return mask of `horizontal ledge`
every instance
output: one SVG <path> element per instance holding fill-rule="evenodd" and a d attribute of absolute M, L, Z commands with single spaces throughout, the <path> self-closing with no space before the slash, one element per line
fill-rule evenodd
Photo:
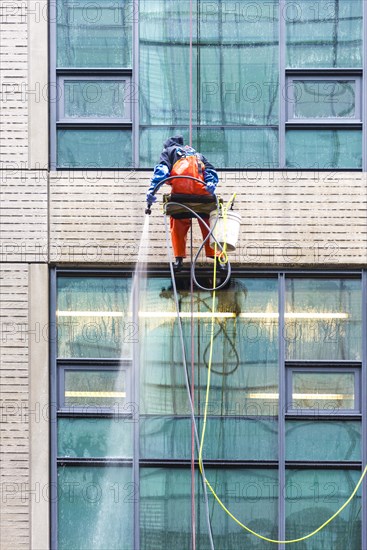
<path fill-rule="evenodd" d="M 286 76 L 296 75 L 299 76 L 309 76 L 313 75 L 322 77 L 323 76 L 348 76 L 353 75 L 358 76 L 363 74 L 363 68 L 349 68 L 286 68 L 285 70 Z"/>
<path fill-rule="evenodd" d="M 74 67 L 70 68 L 60 67 L 56 67 L 56 75 L 76 75 L 80 76 L 93 75 L 98 75 L 111 76 L 115 75 L 122 76 L 131 76 L 133 72 L 131 68 L 109 68 L 97 67 L 93 68 L 85 67 Z"/>
<path fill-rule="evenodd" d="M 99 130 L 104 129 L 119 129 L 123 130 L 132 129 L 132 122 L 121 122 L 117 121 L 115 122 L 111 121 L 97 122 L 94 120 L 90 122 L 70 122 L 60 121 L 56 123 L 57 129 L 72 129 L 76 130 L 81 129 Z M 66 170 L 74 170 L 75 168 L 71 167 Z M 103 168 L 97 168 L 97 170 L 103 170 Z M 92 168 L 92 170 L 96 170 L 96 168 Z M 118 168 L 114 168 L 115 171 Z"/>
<path fill-rule="evenodd" d="M 316 129 L 333 130 L 341 130 L 339 129 L 348 130 L 362 130 L 362 122 L 349 122 L 337 121 L 334 119 L 333 121 L 327 120 L 318 122 L 312 121 L 287 121 L 285 124 L 286 130 L 289 129 L 312 130 Z"/>

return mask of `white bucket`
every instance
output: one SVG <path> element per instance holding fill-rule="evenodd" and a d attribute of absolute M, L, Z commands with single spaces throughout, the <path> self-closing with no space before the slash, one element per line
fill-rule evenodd
<path fill-rule="evenodd" d="M 224 219 L 220 214 L 214 230 L 214 236 L 222 247 L 226 242 L 226 251 L 234 251 L 238 242 L 241 219 L 241 215 L 231 210 L 228 210 Z M 217 211 L 213 211 L 210 215 L 210 228 L 212 229 L 215 223 L 217 216 Z M 210 237 L 210 245 L 214 248 L 215 241 L 212 234 Z"/>

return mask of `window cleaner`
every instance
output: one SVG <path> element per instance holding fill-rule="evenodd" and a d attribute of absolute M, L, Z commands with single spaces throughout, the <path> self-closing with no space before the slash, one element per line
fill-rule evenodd
<path fill-rule="evenodd" d="M 150 213 L 150 207 L 157 199 L 155 195 L 163 183 L 168 182 L 172 187 L 172 192 L 169 197 L 171 201 L 189 205 L 196 213 L 200 214 L 198 221 L 205 244 L 205 250 L 207 258 L 214 258 L 215 254 L 208 237 L 209 232 L 208 227 L 209 215 L 216 207 L 217 199 L 215 195 L 219 177 L 213 166 L 204 156 L 188 145 L 184 145 L 183 135 L 178 135 L 169 138 L 165 141 L 158 165 L 156 165 L 146 197 L 147 203 L 146 213 Z M 183 260 L 186 256 L 186 250 L 187 234 L 190 227 L 192 215 L 185 209 L 177 207 L 166 212 L 170 215 L 170 227 L 171 239 L 175 258 L 174 267 L 176 272 L 181 271 L 183 267 Z M 221 252 L 217 253 L 217 267 L 222 271 L 227 268 L 219 259 Z"/>

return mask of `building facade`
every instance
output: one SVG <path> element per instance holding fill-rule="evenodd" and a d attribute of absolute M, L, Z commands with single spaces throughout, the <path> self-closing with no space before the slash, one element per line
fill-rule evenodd
<path fill-rule="evenodd" d="M 3 548 L 44 550 L 210 548 L 209 522 L 215 549 L 286 547 L 249 534 L 223 510 L 210 492 L 206 503 L 198 465 L 183 363 L 186 358 L 198 429 L 202 434 L 206 403 L 208 413 L 203 454 L 206 476 L 219 499 L 238 520 L 263 537 L 281 541 L 307 536 L 329 519 L 350 497 L 367 462 L 367 155 L 366 55 L 367 15 L 363 0 L 182 1 L 168 0 L 16 0 L 0 3 L 0 271 L 1 337 L 0 540 Z M 161 207 L 154 206 L 147 232 L 144 224 L 145 192 L 165 139 L 179 132 L 218 167 L 221 195 L 227 200 L 236 192 L 236 208 L 243 216 L 238 248 L 230 257 L 233 271 L 230 285 L 216 294 L 213 328 L 211 291 L 191 290 L 189 269 L 177 276 L 180 324 L 170 275 Z M 298 548 L 367 550 L 367 487 L 365 481 L 350 504 L 326 528 L 298 544 Z M 197 271 L 202 281 L 211 281 L 211 264 L 200 257 Z M 210 392 L 206 398 L 211 339 L 213 352 Z M 145 275 L 133 276 L 138 257 Z M 200 236 L 194 228 L 193 248 L 200 246 Z"/>

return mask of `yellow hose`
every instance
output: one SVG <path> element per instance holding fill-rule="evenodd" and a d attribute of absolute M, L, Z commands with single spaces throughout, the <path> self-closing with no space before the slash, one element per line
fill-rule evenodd
<path fill-rule="evenodd" d="M 258 538 L 271 543 L 278 544 L 290 544 L 300 542 L 312 537 L 318 533 L 336 518 L 349 504 L 356 494 L 367 472 L 367 465 L 366 465 L 353 492 L 344 504 L 325 522 L 312 532 L 300 538 L 289 540 L 275 540 L 262 535 L 254 531 L 244 524 L 229 511 L 217 494 L 206 477 L 204 475 L 205 482 L 215 499 L 227 515 L 233 519 L 240 527 Z M 210 350 L 208 364 L 208 373 L 205 402 L 203 426 L 200 442 L 199 453 L 199 465 L 200 473 L 203 474 L 203 460 L 202 456 L 205 437 L 210 392 L 211 372 L 213 353 L 215 313 L 216 287 L 216 262 L 214 262 L 213 281 L 212 310 L 212 316 L 210 338 Z M 223 210 L 223 215 L 226 219 L 227 210 L 229 205 L 234 199 L 235 194 Z M 215 258 L 217 251 L 217 246 L 215 242 Z"/>

